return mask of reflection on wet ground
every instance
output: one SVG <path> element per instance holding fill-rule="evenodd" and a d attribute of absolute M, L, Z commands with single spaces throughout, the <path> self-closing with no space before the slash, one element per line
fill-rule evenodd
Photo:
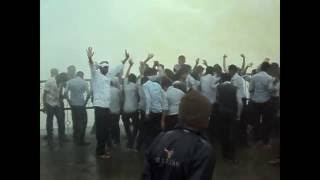
<path fill-rule="evenodd" d="M 143 168 L 143 156 L 141 153 L 131 152 L 127 152 L 124 147 L 114 148 L 112 152 L 112 158 L 107 160 L 100 160 L 95 158 L 95 136 L 88 134 L 87 139 L 91 144 L 85 147 L 79 147 L 74 145 L 72 141 L 65 144 L 65 146 L 60 148 L 57 143 L 54 149 L 50 151 L 41 135 L 40 142 L 40 179 L 43 180 L 135 180 L 139 179 Z M 258 148 L 254 146 L 247 148 L 238 149 L 238 155 L 240 162 L 238 165 L 234 165 L 221 159 L 220 149 L 218 145 L 214 145 L 217 155 L 217 161 L 216 168 L 214 172 L 214 179 L 219 180 L 276 180 L 280 179 L 280 167 L 276 167 L 266 164 L 268 160 L 272 159 L 274 152 L 269 149 Z M 126 140 L 122 132 L 122 144 L 125 144 Z"/>

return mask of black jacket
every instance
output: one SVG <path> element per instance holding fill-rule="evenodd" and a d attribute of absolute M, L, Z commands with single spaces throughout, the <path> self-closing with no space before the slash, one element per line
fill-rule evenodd
<path fill-rule="evenodd" d="M 227 113 L 233 116 L 236 116 L 238 108 L 237 95 L 237 87 L 235 86 L 230 83 L 223 83 L 217 86 L 217 93 L 216 98 L 217 96 L 217 102 L 219 106 L 219 112 L 222 113 Z"/>
<path fill-rule="evenodd" d="M 212 179 L 215 162 L 215 154 L 211 145 L 198 133 L 187 128 L 177 127 L 175 129 L 165 132 L 160 133 L 155 139 L 146 152 L 145 157 L 145 168 L 141 179 L 144 180 L 210 180 Z"/>

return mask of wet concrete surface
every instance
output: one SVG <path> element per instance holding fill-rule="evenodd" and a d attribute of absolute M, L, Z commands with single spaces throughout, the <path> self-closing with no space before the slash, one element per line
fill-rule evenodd
<path fill-rule="evenodd" d="M 96 146 L 95 136 L 91 135 L 87 135 L 87 140 L 91 143 L 89 146 L 81 147 L 74 145 L 72 141 L 66 143 L 63 147 L 59 147 L 57 141 L 55 145 L 54 149 L 50 149 L 41 135 L 40 140 L 40 179 L 43 180 L 136 180 L 140 178 L 143 168 L 143 153 L 129 152 L 125 150 L 124 145 L 127 142 L 122 131 L 121 141 L 122 146 L 112 150 L 112 158 L 105 160 L 96 159 L 95 154 L 95 144 Z M 280 179 L 280 167 L 273 167 L 266 162 L 273 158 L 274 152 L 269 149 L 258 148 L 254 146 L 238 149 L 237 155 L 240 163 L 236 165 L 232 164 L 221 159 L 220 149 L 218 145 L 213 145 L 216 151 L 217 161 L 213 180 L 276 180 Z M 70 135 L 68 139 L 72 140 Z"/>

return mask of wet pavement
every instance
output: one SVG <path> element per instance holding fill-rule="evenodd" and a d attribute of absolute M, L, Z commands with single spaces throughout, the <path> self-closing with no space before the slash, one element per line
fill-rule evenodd
<path fill-rule="evenodd" d="M 40 179 L 43 180 L 135 180 L 139 179 L 143 168 L 143 155 L 140 153 L 126 151 L 124 147 L 126 140 L 122 131 L 121 143 L 123 147 L 114 148 L 112 151 L 112 158 L 105 160 L 96 159 L 95 154 L 95 136 L 91 135 L 87 135 L 87 141 L 91 142 L 90 146 L 80 147 L 74 145 L 72 141 L 66 143 L 63 147 L 59 147 L 56 141 L 55 148 L 51 150 L 41 136 L 40 139 Z M 237 155 L 240 163 L 236 165 L 223 161 L 221 158 L 220 148 L 215 144 L 217 159 L 216 167 L 214 173 L 214 180 L 276 180 L 280 179 L 280 167 L 275 167 L 266 163 L 273 157 L 274 153 L 271 149 L 258 148 L 253 146 L 251 147 L 239 149 Z"/>

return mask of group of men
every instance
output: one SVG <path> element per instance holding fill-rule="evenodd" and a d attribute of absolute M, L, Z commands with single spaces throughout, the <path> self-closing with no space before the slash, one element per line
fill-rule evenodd
<path fill-rule="evenodd" d="M 98 158 L 106 159 L 111 157 L 111 147 L 120 145 L 120 129 L 119 125 L 120 115 L 123 122 L 127 138 L 126 148 L 131 151 L 139 151 L 144 150 L 146 154 L 143 179 L 160 179 L 164 176 L 177 179 L 183 176 L 180 170 L 186 167 L 193 169 L 187 176 L 197 179 L 211 179 L 215 161 L 211 144 L 218 142 L 221 144 L 223 158 L 237 163 L 236 150 L 237 144 L 248 145 L 247 129 L 252 128 L 254 143 L 263 143 L 266 147 L 270 146 L 270 138 L 274 130 L 279 130 L 280 105 L 280 66 L 276 63 L 270 63 L 268 58 L 249 76 L 246 72 L 252 63 L 246 65 L 245 56 L 241 55 L 243 61 L 241 69 L 234 65 L 226 66 L 226 55 L 223 56 L 223 71 L 220 65 L 209 66 L 206 60 L 203 60 L 204 67 L 198 64 L 201 59 L 197 59 L 194 68 L 187 64 L 184 55 L 178 56 L 178 62 L 171 71 L 156 60 L 151 68 L 147 62 L 153 58 L 153 54 L 149 54 L 145 60 L 139 63 L 139 76 L 129 72 L 134 64 L 128 52 L 125 50 L 125 58 L 113 69 L 109 72 L 109 61 L 104 61 L 97 63 L 93 62 L 94 50 L 89 46 L 87 53 L 91 75 L 90 88 L 88 84 L 83 78 L 84 74 L 80 71 L 74 76 L 67 75 L 73 73 L 60 73 L 55 69 L 51 70 L 51 78 L 46 82 L 43 96 L 44 110 L 47 114 L 47 140 L 51 147 L 53 139 L 52 128 L 53 115 L 57 116 L 60 145 L 65 142 L 63 101 L 65 97 L 71 106 L 73 123 L 74 142 L 78 145 L 88 145 L 85 141 L 85 131 L 87 122 L 86 105 L 91 95 L 94 108 L 96 138 L 97 142 L 96 153 Z M 130 63 L 123 78 L 123 69 L 126 62 Z M 163 172 L 164 167 L 172 170 Z M 189 165 L 183 165 L 183 161 Z"/>

